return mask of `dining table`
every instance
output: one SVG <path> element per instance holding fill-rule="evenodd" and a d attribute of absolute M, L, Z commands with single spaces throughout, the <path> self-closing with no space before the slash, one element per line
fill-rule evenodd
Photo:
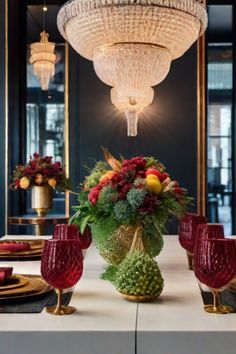
<path fill-rule="evenodd" d="M 113 284 L 100 278 L 106 264 L 94 246 L 90 247 L 85 255 L 83 276 L 74 288 L 71 304 L 78 309 L 74 314 L 66 316 L 54 316 L 47 314 L 44 309 L 42 313 L 34 314 L 0 314 L 0 354 L 191 354 L 235 354 L 236 342 L 236 313 L 224 315 L 209 314 L 204 312 L 200 289 L 193 272 L 188 270 L 185 250 L 180 247 L 177 235 L 164 235 L 164 247 L 160 255 L 156 258 L 164 279 L 164 289 L 161 295 L 156 301 L 148 303 L 137 303 L 127 301 L 117 292 Z M 8 264 L 14 267 L 14 273 L 23 274 L 40 274 L 40 261 L 8 262 Z M 13 238 L 8 235 L 6 239 Z"/>

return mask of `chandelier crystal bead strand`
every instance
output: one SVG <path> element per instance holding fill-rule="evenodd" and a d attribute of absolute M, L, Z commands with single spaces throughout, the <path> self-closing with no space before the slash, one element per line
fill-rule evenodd
<path fill-rule="evenodd" d="M 112 87 L 111 92 L 111 99 L 116 108 L 126 113 L 129 136 L 137 136 L 138 115 L 153 102 L 154 94 L 153 87 L 163 81 L 168 74 L 172 60 L 178 58 L 183 55 L 205 30 L 207 26 L 207 16 L 206 7 L 203 0 L 69 0 L 60 10 L 58 14 L 58 27 L 61 34 L 79 54 L 88 59 L 93 61 L 95 71 L 97 75 L 103 82 Z"/>

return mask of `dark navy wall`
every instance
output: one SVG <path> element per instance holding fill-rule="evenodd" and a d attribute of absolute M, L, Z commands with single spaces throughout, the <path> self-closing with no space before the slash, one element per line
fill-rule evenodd
<path fill-rule="evenodd" d="M 197 88 L 197 50 L 195 45 L 181 58 L 173 62 L 170 72 L 165 81 L 155 88 L 155 101 L 139 120 L 138 137 L 127 137 L 126 130 L 126 120 L 123 114 L 119 113 L 112 105 L 110 99 L 110 89 L 97 78 L 94 72 L 92 63 L 80 58 L 79 89 L 78 99 L 79 107 L 79 129 L 78 134 L 80 161 L 80 179 L 86 172 L 82 165 L 93 165 L 95 160 L 102 159 L 100 145 L 107 146 L 117 157 L 121 154 L 126 157 L 138 155 L 153 155 L 163 162 L 173 177 L 180 181 L 182 185 L 188 188 L 190 195 L 196 198 L 197 174 Z"/>
<path fill-rule="evenodd" d="M 4 215 L 5 207 L 5 166 L 5 135 L 4 137 L 5 129 L 5 49 L 5 15 L 4 17 L 5 11 L 5 1 L 1 0 L 0 3 L 0 15 L 1 13 L 0 20 L 0 238 L 5 232 L 5 213 Z"/>

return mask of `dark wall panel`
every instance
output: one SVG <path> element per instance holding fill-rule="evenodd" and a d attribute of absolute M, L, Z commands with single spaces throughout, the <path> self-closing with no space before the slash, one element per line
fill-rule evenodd
<path fill-rule="evenodd" d="M 0 54 L 0 238 L 5 232 L 5 217 L 4 213 L 5 209 L 5 187 L 6 189 L 5 182 L 5 135 L 4 137 L 5 129 L 5 49 L 4 51 L 5 45 L 5 1 L 1 0 L 0 3 L 0 49 L 1 47 Z"/>
<path fill-rule="evenodd" d="M 138 155 L 153 155 L 163 162 L 173 177 L 177 179 L 188 189 L 191 196 L 196 197 L 197 154 L 197 56 L 196 44 L 181 58 L 173 62 L 170 72 L 165 81 L 155 88 L 155 101 L 140 118 L 138 137 L 127 137 L 126 130 L 126 120 L 123 114 L 119 113 L 112 105 L 110 99 L 110 89 L 99 80 L 94 72 L 92 63 L 80 58 L 79 96 L 78 94 L 80 129 L 78 133 L 80 155 L 80 180 L 87 171 L 82 166 L 87 165 L 93 166 L 95 160 L 102 159 L 100 145 L 107 146 L 117 157 L 121 154 L 126 157 Z"/>

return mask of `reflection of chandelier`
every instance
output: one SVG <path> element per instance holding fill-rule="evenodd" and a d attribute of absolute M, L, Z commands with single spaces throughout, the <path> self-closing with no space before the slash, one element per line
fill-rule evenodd
<path fill-rule="evenodd" d="M 48 90 L 50 79 L 54 76 L 55 72 L 55 68 L 56 56 L 54 52 L 55 48 L 55 43 L 49 42 L 48 40 L 49 34 L 44 31 L 40 33 L 40 42 L 31 43 L 30 48 L 31 50 L 30 63 L 33 64 L 34 69 L 34 73 L 38 78 L 40 82 L 41 89 L 44 91 Z"/>
<path fill-rule="evenodd" d="M 164 80 L 169 70 L 171 61 L 183 55 L 192 44 L 205 31 L 207 24 L 207 14 L 203 0 L 70 0 L 60 10 L 58 16 L 58 27 L 61 33 L 69 42 L 76 51 L 86 58 L 93 61 L 95 70 L 101 80 L 112 87 L 111 98 L 114 105 L 126 113 L 128 124 L 128 135 L 133 136 L 137 135 L 138 114 L 145 108 L 152 103 L 154 95 L 153 87 Z"/>

